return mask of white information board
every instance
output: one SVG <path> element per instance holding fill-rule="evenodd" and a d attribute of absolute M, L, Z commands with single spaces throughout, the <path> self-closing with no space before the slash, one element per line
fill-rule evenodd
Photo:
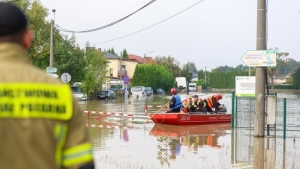
<path fill-rule="evenodd" d="M 256 77 L 254 76 L 236 76 L 235 83 L 235 92 L 237 97 L 255 97 L 255 83 Z"/>

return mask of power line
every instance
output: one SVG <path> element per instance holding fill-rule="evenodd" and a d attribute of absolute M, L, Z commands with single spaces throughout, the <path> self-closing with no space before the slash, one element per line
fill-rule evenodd
<path fill-rule="evenodd" d="M 145 5 L 140 8 L 134 12 L 116 21 L 106 25 L 96 28 L 88 30 L 80 31 L 75 31 L 69 30 L 62 28 L 57 25 L 56 26 L 59 30 L 64 32 L 79 33 L 86 33 L 100 30 L 114 25 L 126 19 L 139 11 L 143 9 L 151 4 L 157 0 L 152 0 Z"/>
<path fill-rule="evenodd" d="M 183 10 L 167 18 L 152 25 L 147 27 L 135 32 L 131 33 L 127 35 L 116 38 L 113 39 L 100 42 L 90 43 L 91 44 L 97 44 L 104 43 L 120 39 L 127 37 L 132 35 L 143 31 L 150 28 L 155 26 L 174 17 L 193 7 L 204 1 L 205 0 L 202 0 L 198 2 L 187 8 L 186 8 Z M 81 45 L 86 45 L 84 44 L 78 44 Z"/>

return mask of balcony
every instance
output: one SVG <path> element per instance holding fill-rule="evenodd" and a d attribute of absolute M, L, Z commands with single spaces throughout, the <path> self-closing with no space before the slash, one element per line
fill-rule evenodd
<path fill-rule="evenodd" d="M 118 70 L 118 77 L 127 75 L 127 70 Z"/>

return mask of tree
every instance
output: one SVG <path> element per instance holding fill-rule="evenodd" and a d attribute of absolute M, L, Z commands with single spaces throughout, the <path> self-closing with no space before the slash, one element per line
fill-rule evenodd
<path fill-rule="evenodd" d="M 35 0 L 30 3 L 30 1 L 26 0 L 22 0 L 15 3 L 20 7 L 20 8 L 24 10 L 28 18 L 29 23 L 29 27 L 33 33 L 33 37 L 32 44 L 28 52 L 29 56 L 33 63 L 35 65 L 41 68 L 45 68 L 50 65 L 49 64 L 49 54 L 50 48 L 49 44 L 50 40 L 50 23 L 45 21 L 45 19 L 48 15 L 48 10 L 41 5 L 40 2 Z M 60 36 L 60 35 L 57 30 L 54 36 Z"/>
<path fill-rule="evenodd" d="M 180 72 L 181 70 L 179 65 L 180 65 L 179 61 L 175 60 L 173 57 L 169 56 L 168 57 L 164 56 L 158 56 L 153 59 L 157 62 L 156 63 L 165 67 L 172 73 L 174 77 L 179 77 Z"/>
<path fill-rule="evenodd" d="M 74 82 L 81 82 L 84 78 L 84 76 L 86 72 L 87 62 L 85 58 L 84 57 L 84 50 L 80 49 L 80 47 L 75 45 L 76 41 L 76 39 L 74 35 L 69 39 L 68 40 L 68 36 L 65 35 L 63 38 L 57 39 L 57 40 L 54 47 L 55 48 L 54 53 L 54 66 L 58 69 L 57 74 L 68 73 L 70 74 L 72 78 L 71 83 Z"/>
<path fill-rule="evenodd" d="M 296 89 L 300 89 L 300 67 L 298 67 L 295 71 L 292 76 L 293 78 L 293 87 Z"/>
<path fill-rule="evenodd" d="M 108 52 L 113 53 L 111 54 L 116 54 L 113 48 L 109 49 L 108 48 Z"/>
<path fill-rule="evenodd" d="M 192 74 L 193 74 L 190 70 L 188 63 L 183 69 L 182 72 L 182 77 L 183 75 L 186 79 L 187 83 L 189 83 L 190 82 L 192 78 Z"/>
<path fill-rule="evenodd" d="M 267 68 L 267 74 L 271 80 L 271 89 L 274 89 L 274 76 L 277 71 L 277 70 L 280 64 L 280 66 L 285 66 L 286 64 L 287 58 L 289 54 L 290 53 L 284 52 L 279 52 L 279 49 L 275 47 L 277 58 L 277 66 L 275 67 L 271 67 Z M 272 48 L 268 50 L 273 50 Z"/>
<path fill-rule="evenodd" d="M 81 87 L 85 94 L 86 92 L 88 96 L 91 97 L 93 93 L 94 93 L 101 89 L 102 85 L 105 81 L 106 80 L 107 68 L 107 63 L 106 59 L 102 53 L 98 50 L 90 48 L 87 52 L 86 50 L 86 55 L 87 67 L 85 67 L 86 71 L 82 83 Z"/>
<path fill-rule="evenodd" d="M 193 74 L 198 72 L 197 68 L 196 67 L 194 62 L 189 62 L 183 65 L 183 69 L 187 69 L 189 72 Z"/>
<path fill-rule="evenodd" d="M 123 49 L 122 54 L 122 58 L 126 60 L 129 60 L 129 57 L 127 52 L 126 49 Z"/>
<path fill-rule="evenodd" d="M 137 65 L 133 76 L 131 80 L 132 87 L 133 86 L 150 86 L 154 89 L 159 88 L 161 88 L 165 90 L 169 90 L 172 86 L 174 81 L 174 77 L 173 76 L 166 67 L 162 66 L 163 65 L 153 64 L 150 63 L 148 64 Z"/>

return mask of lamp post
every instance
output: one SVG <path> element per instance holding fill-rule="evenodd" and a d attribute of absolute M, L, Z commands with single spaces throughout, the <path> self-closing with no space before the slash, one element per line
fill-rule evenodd
<path fill-rule="evenodd" d="M 153 51 L 149 52 L 148 52 L 144 54 L 144 64 L 146 64 L 146 54 L 155 52 Z"/>
<path fill-rule="evenodd" d="M 54 9 L 52 9 L 52 11 L 54 14 L 54 20 L 51 20 L 51 28 L 50 43 L 50 65 L 49 65 L 51 69 L 53 66 L 53 35 L 54 31 L 53 28 L 54 30 L 55 15 L 56 10 Z"/>

